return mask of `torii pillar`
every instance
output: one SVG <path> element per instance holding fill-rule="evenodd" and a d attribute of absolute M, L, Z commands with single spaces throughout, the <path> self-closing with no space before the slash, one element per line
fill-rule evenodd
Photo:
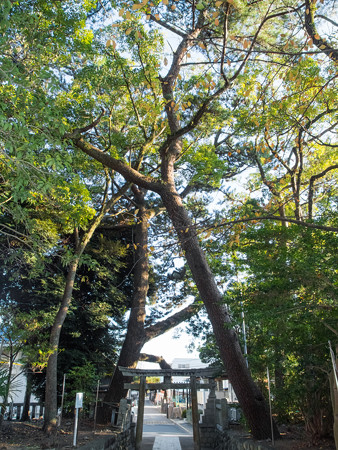
<path fill-rule="evenodd" d="M 143 428 L 144 409 L 145 401 L 146 381 L 146 377 L 141 375 L 140 380 L 139 392 L 138 411 L 137 415 L 136 436 L 135 449 L 140 450 L 141 447 Z"/>

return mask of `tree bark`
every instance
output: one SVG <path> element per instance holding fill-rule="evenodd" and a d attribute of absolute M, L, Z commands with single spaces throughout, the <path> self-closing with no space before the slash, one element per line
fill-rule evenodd
<path fill-rule="evenodd" d="M 75 237 L 76 245 L 73 259 L 68 268 L 64 292 L 60 307 L 53 324 L 50 334 L 49 344 L 51 353 L 48 359 L 46 373 L 45 412 L 43 430 L 48 433 L 55 431 L 57 424 L 57 358 L 60 338 L 62 327 L 71 303 L 76 273 L 82 255 L 97 228 L 100 224 L 105 215 L 127 190 L 130 183 L 127 183 L 121 187 L 117 193 L 108 201 L 107 196 L 109 183 L 107 182 L 106 190 L 103 200 L 101 209 L 92 220 L 87 232 L 83 235 L 82 239 L 79 239 L 77 227 L 75 230 Z"/>
<path fill-rule="evenodd" d="M 333 47 L 329 42 L 320 36 L 316 28 L 314 20 L 315 16 L 316 8 L 316 0 L 305 0 L 305 28 L 309 36 L 312 40 L 314 45 L 315 45 L 333 61 L 338 61 L 338 50 Z"/>
<path fill-rule="evenodd" d="M 265 439 L 271 435 L 269 411 L 262 394 L 252 379 L 241 350 L 238 338 L 235 331 L 231 326 L 231 320 L 223 302 L 221 294 L 218 289 L 205 256 L 199 244 L 196 232 L 184 207 L 181 199 L 173 184 L 169 184 L 163 191 L 161 197 L 175 228 L 196 285 L 207 310 L 208 316 L 211 322 L 220 353 L 228 374 L 229 380 L 233 386 L 236 394 L 253 435 L 256 439 Z M 275 425 L 275 438 L 280 435 Z"/>
<path fill-rule="evenodd" d="M 199 244 L 197 236 L 189 216 L 175 187 L 174 178 L 174 163 L 180 148 L 175 147 L 171 154 L 163 149 L 161 154 L 162 158 L 161 170 L 163 183 L 159 183 L 139 174 L 127 165 L 105 153 L 79 137 L 72 139 L 76 146 L 89 155 L 111 168 L 120 171 L 121 166 L 124 166 L 120 173 L 128 180 L 136 183 L 140 186 L 152 190 L 160 195 L 174 226 L 195 282 L 208 313 L 220 351 L 221 357 L 228 372 L 229 377 L 254 437 L 258 439 L 271 438 L 270 417 L 268 408 L 262 394 L 253 380 L 247 367 L 235 331 L 231 326 L 229 316 L 225 308 L 222 304 L 222 296 L 218 289 L 204 254 Z M 274 436 L 278 439 L 279 433 L 274 424 Z"/>
<path fill-rule="evenodd" d="M 147 246 L 148 240 L 148 215 L 144 201 L 145 191 L 138 189 L 133 185 L 133 190 L 138 211 L 137 218 L 137 223 L 135 229 L 135 264 L 133 273 L 134 277 L 134 291 L 126 335 L 115 370 L 108 389 L 104 397 L 103 403 L 103 407 L 98 409 L 98 414 L 97 419 L 99 423 L 107 423 L 110 421 L 111 411 L 110 403 L 118 403 L 125 396 L 124 381 L 127 381 L 118 369 L 119 366 L 135 368 L 138 360 L 138 358 L 145 341 L 145 336 L 144 323 L 146 315 L 146 299 L 149 285 L 148 254 L 148 250 Z"/>
<path fill-rule="evenodd" d="M 59 343 L 62 327 L 71 303 L 72 295 L 76 273 L 79 262 L 79 258 L 76 258 L 70 265 L 68 270 L 64 292 L 60 307 L 55 319 L 51 330 L 49 343 L 51 351 L 47 364 L 45 396 L 45 409 L 44 424 L 43 428 L 45 432 L 50 433 L 56 430 L 57 424 L 57 362 Z"/>
<path fill-rule="evenodd" d="M 30 419 L 29 414 L 30 401 L 32 388 L 32 384 L 33 372 L 28 368 L 27 367 L 26 378 L 26 387 L 24 399 L 23 408 L 21 418 L 22 421 L 27 421 Z"/>
<path fill-rule="evenodd" d="M 170 369 L 172 368 L 170 364 L 166 362 L 166 360 L 161 356 L 152 355 L 143 353 L 141 353 L 139 357 L 139 361 L 144 361 L 153 363 L 157 363 L 159 364 L 161 369 Z"/>
<path fill-rule="evenodd" d="M 148 288 L 149 271 L 148 262 L 148 229 L 149 213 L 146 208 L 144 198 L 145 192 L 133 186 L 135 201 L 138 211 L 137 223 L 135 229 L 135 243 L 136 248 L 135 252 L 134 283 L 134 291 L 126 336 L 120 354 L 118 362 L 103 401 L 104 403 L 102 407 L 98 409 L 98 417 L 97 419 L 99 423 L 109 423 L 112 410 L 111 403 L 119 403 L 121 399 L 126 396 L 127 391 L 124 387 L 124 383 L 130 381 L 122 375 L 117 366 L 135 368 L 140 358 L 142 348 L 146 342 L 160 335 L 196 314 L 203 304 L 192 304 L 162 321 L 146 328 L 144 325 L 146 316 L 145 307 Z"/>

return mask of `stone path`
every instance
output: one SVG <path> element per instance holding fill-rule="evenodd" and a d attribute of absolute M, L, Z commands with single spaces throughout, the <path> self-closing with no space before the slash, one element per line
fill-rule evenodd
<path fill-rule="evenodd" d="M 165 414 L 160 414 L 160 408 L 153 405 L 148 401 L 146 401 L 144 415 L 143 437 L 142 441 L 141 450 L 193 450 L 194 448 L 192 434 L 192 429 L 191 425 L 178 420 L 172 420 L 167 418 Z"/>

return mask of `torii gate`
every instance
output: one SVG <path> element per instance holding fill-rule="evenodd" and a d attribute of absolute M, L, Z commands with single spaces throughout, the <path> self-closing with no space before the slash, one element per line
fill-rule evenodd
<path fill-rule="evenodd" d="M 135 446 L 136 450 L 140 449 L 142 440 L 145 394 L 146 390 L 191 389 L 192 412 L 194 449 L 200 450 L 199 420 L 197 394 L 197 389 L 207 389 L 214 390 L 215 386 L 214 375 L 220 372 L 221 368 L 213 367 L 194 369 L 156 369 L 152 370 L 136 369 L 132 369 L 118 366 L 124 376 L 133 377 L 140 376 L 140 383 L 124 383 L 124 389 L 139 390 L 139 398 L 137 419 L 136 432 L 136 442 Z M 171 378 L 175 376 L 190 378 L 190 381 L 185 383 L 173 383 Z M 163 377 L 163 382 L 159 383 L 146 383 L 146 377 Z M 199 383 L 196 378 L 208 378 L 210 383 Z"/>

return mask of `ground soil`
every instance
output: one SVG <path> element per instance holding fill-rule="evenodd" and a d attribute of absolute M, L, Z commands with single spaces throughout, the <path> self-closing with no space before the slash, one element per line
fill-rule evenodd
<path fill-rule="evenodd" d="M 47 436 L 42 432 L 42 423 L 37 422 L 27 423 L 13 421 L 11 422 L 5 421 L 0 432 L 0 450 L 21 449 L 63 449 L 72 448 L 73 444 L 73 421 L 69 420 L 64 420 L 60 429 L 55 435 Z M 275 449 L 282 450 L 295 450 L 299 449 L 310 450 L 322 449 L 325 450 L 335 450 L 334 440 L 329 438 L 313 443 L 310 438 L 304 431 L 303 427 L 291 427 L 281 426 L 280 428 L 282 439 L 275 442 Z M 81 447 L 92 440 L 110 436 L 118 431 L 115 429 L 107 427 L 97 426 L 94 433 L 93 421 L 84 420 L 80 420 L 77 441 L 77 446 Z"/>
<path fill-rule="evenodd" d="M 64 420 L 61 427 L 55 434 L 47 436 L 42 430 L 42 422 L 21 422 L 11 421 L 13 422 L 4 421 L 0 433 L 0 450 L 18 449 L 65 449 L 73 447 L 74 427 L 72 420 Z M 94 433 L 94 421 L 83 420 L 79 421 L 78 433 L 76 442 L 78 448 L 86 444 L 92 440 L 110 436 L 117 432 L 114 428 L 104 427 L 97 425 Z"/>
<path fill-rule="evenodd" d="M 278 427 L 281 435 L 281 439 L 275 440 L 273 448 L 279 450 L 298 450 L 302 449 L 307 450 L 315 450 L 319 449 L 326 450 L 337 450 L 334 441 L 333 437 L 329 437 L 318 440 L 315 443 L 311 438 L 305 431 L 303 426 L 298 426 L 294 425 L 290 426 L 280 425 Z M 243 435 L 243 431 L 238 430 L 238 433 Z M 269 443 L 272 446 L 271 440 Z"/>

